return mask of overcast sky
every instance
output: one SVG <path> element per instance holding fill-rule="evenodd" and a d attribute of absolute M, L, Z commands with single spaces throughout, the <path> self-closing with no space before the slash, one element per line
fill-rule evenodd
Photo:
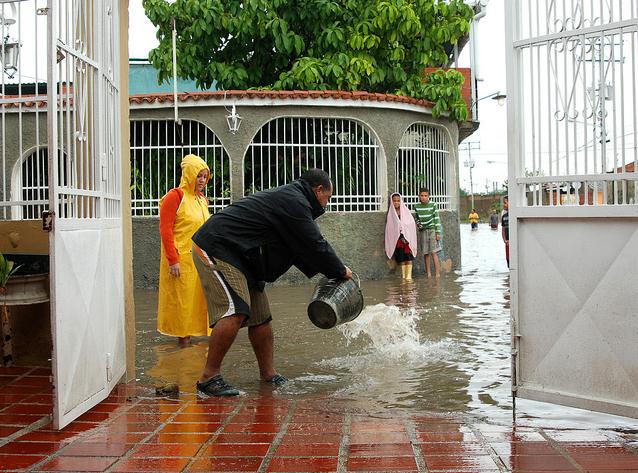
<path fill-rule="evenodd" d="M 507 176 L 506 106 L 499 106 L 496 101 L 486 99 L 479 102 L 479 119 L 481 123 L 478 131 L 465 141 L 477 143 L 472 147 L 480 146 L 480 150 L 472 150 L 472 157 L 475 162 L 473 174 L 474 193 L 485 192 L 486 186 L 491 190 L 495 182 L 500 187 Z M 490 0 L 486 8 L 487 15 L 480 20 L 478 28 L 478 75 L 483 79 L 478 86 L 478 98 L 484 97 L 498 91 L 505 93 L 506 88 L 505 73 L 504 23 L 503 0 Z M 129 43 L 129 58 L 145 58 L 150 50 L 157 44 L 154 27 L 146 17 L 142 5 L 142 0 L 130 0 L 129 5 L 130 22 Z M 460 186 L 468 192 L 470 188 L 469 169 L 463 165 L 468 157 L 466 151 L 460 151 Z M 469 67 L 469 45 L 461 54 L 459 65 L 463 67 Z"/>

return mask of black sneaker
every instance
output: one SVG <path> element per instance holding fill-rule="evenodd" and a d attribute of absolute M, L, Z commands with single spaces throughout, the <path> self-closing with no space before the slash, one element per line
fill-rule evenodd
<path fill-rule="evenodd" d="M 289 380 L 285 376 L 278 374 L 276 374 L 268 380 L 265 382 L 275 386 L 280 386 L 288 382 Z"/>
<path fill-rule="evenodd" d="M 222 376 L 223 375 L 217 375 L 206 381 L 201 383 L 197 381 L 196 386 L 199 392 L 208 396 L 236 396 L 240 394 L 239 390 L 226 383 Z"/>

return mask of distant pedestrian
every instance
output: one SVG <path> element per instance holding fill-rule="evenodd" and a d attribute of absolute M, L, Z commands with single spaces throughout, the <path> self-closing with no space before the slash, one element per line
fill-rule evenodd
<path fill-rule="evenodd" d="M 498 222 L 499 218 L 496 209 L 493 209 L 492 213 L 490 215 L 490 227 L 493 231 L 498 229 Z"/>
<path fill-rule="evenodd" d="M 430 201 L 430 191 L 426 188 L 421 188 L 419 192 L 419 203 L 415 205 L 416 219 L 417 227 L 419 231 L 419 246 L 424 255 L 425 268 L 427 278 L 431 277 L 430 257 L 431 255 L 434 267 L 435 278 L 440 276 L 440 266 L 438 253 L 441 251 L 441 223 L 438 209 L 436 204 Z"/>
<path fill-rule="evenodd" d="M 469 215 L 468 218 L 471 224 L 471 228 L 473 232 L 474 231 L 478 229 L 479 216 L 475 209 L 472 209 L 472 211 Z"/>
<path fill-rule="evenodd" d="M 508 268 L 510 267 L 509 254 L 509 221 L 508 208 L 509 210 L 508 198 L 506 195 L 503 200 L 503 212 L 501 217 L 502 233 L 502 237 L 505 244 L 505 251 L 507 264 Z"/>

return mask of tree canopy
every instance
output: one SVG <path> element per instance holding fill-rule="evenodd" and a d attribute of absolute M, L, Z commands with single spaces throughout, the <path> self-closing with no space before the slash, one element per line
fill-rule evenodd
<path fill-rule="evenodd" d="M 224 89 L 266 88 L 280 90 L 354 90 L 397 94 L 429 100 L 435 103 L 434 115 L 447 111 L 457 120 L 467 119 L 467 110 L 459 92 L 464 79 L 457 71 L 439 72 L 424 80 L 424 68 L 429 67 L 443 67 L 448 64 L 450 48 L 468 33 L 473 10 L 461 0 L 176 0 L 172 5 L 163 0 L 143 0 L 147 17 L 158 27 L 159 46 L 150 52 L 149 59 L 160 72 L 160 82 L 172 76 L 172 27 L 174 18 L 177 32 L 177 72 L 180 77 L 192 79 L 201 87 L 209 87 L 215 82 Z"/>

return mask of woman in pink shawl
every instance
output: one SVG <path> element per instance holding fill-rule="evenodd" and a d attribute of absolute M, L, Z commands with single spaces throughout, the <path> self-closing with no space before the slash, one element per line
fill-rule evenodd
<path fill-rule="evenodd" d="M 392 204 L 388 211 L 385 232 L 385 250 L 388 258 L 393 259 L 400 266 L 403 279 L 412 280 L 412 262 L 417 254 L 417 233 L 415 221 L 410 211 L 403 202 L 400 193 L 393 193 L 391 197 Z"/>

